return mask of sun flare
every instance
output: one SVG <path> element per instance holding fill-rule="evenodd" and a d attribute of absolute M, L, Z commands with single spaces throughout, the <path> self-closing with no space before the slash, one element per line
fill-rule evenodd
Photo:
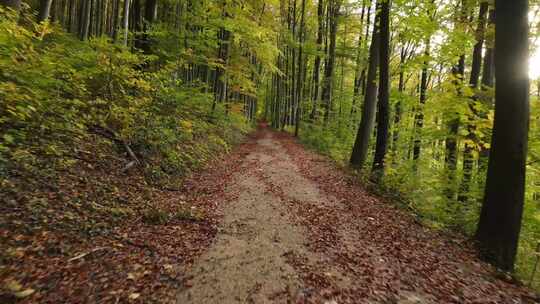
<path fill-rule="evenodd" d="M 529 60 L 529 77 L 532 79 L 536 79 L 540 78 L 540 49 L 537 49 L 531 56 Z"/>

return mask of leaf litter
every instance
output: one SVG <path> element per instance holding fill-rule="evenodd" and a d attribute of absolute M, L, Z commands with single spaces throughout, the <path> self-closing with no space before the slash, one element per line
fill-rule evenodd
<path fill-rule="evenodd" d="M 205 169 L 189 176 L 177 191 L 160 190 L 147 184 L 140 174 L 115 174 L 110 165 L 96 164 L 67 173 L 50 186 L 2 198 L 0 225 L 0 244 L 3 250 L 0 256 L 0 303 L 195 303 L 203 301 L 212 303 L 538 303 L 538 296 L 527 288 L 498 276 L 494 268 L 479 260 L 471 242 L 461 236 L 444 234 L 419 225 L 409 213 L 367 192 L 357 179 L 325 158 L 305 149 L 290 135 L 262 128 L 231 153 L 212 161 Z M 204 282 L 211 274 L 231 277 L 215 278 L 215 282 L 233 282 L 221 285 Z M 255 249 L 262 243 L 264 251 L 234 252 L 235 244 L 244 249 Z M 236 288 L 236 298 L 227 297 L 227 288 Z M 220 262 L 214 253 L 221 249 L 226 259 Z M 246 271 L 251 263 L 263 271 Z M 201 270 L 208 261 L 212 262 L 212 270 Z"/>

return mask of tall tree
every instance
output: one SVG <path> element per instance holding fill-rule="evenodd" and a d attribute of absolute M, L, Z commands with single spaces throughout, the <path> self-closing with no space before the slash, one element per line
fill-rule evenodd
<path fill-rule="evenodd" d="M 301 7 L 300 27 L 299 34 L 299 43 L 298 66 L 298 83 L 299 83 L 297 91 L 296 118 L 294 135 L 297 137 L 299 133 L 300 124 L 302 111 L 301 110 L 303 95 L 303 91 L 305 68 L 305 63 L 303 59 L 303 47 L 305 36 L 305 8 L 306 0 L 302 0 Z"/>
<path fill-rule="evenodd" d="M 377 84 L 376 80 L 380 54 L 379 50 L 380 42 L 379 28 L 380 12 L 380 2 L 377 2 L 376 16 L 373 28 L 372 42 L 371 42 L 369 54 L 369 63 L 367 77 L 366 92 L 364 98 L 364 102 L 361 119 L 357 132 L 351 156 L 350 162 L 351 166 L 358 169 L 362 169 L 366 159 L 369 147 L 369 142 L 370 138 L 373 133 L 377 103 Z"/>
<path fill-rule="evenodd" d="M 491 152 L 489 162 L 484 201 L 482 208 L 476 236 L 485 258 L 504 270 L 513 270 L 517 250 L 520 231 L 524 200 L 526 161 L 529 120 L 529 86 L 528 65 L 529 51 L 528 0 L 496 0 L 495 62 L 496 81 L 495 86 L 495 113 Z"/>
<path fill-rule="evenodd" d="M 475 135 L 475 127 L 474 122 L 479 113 L 475 109 L 475 103 L 478 98 L 476 91 L 478 86 L 482 64 L 482 52 L 484 41 L 484 35 L 486 20 L 486 15 L 489 8 L 489 2 L 483 1 L 480 5 L 477 28 L 476 31 L 476 42 L 474 46 L 472 59 L 469 85 L 473 92 L 473 97 L 468 101 L 468 105 L 470 112 L 467 118 L 467 129 L 468 133 L 463 154 L 463 175 L 460 187 L 460 191 L 458 197 L 459 201 L 464 202 L 468 200 L 474 162 L 473 151 L 477 140 Z"/>
<path fill-rule="evenodd" d="M 91 17 L 92 5 L 93 0 L 83 1 L 84 5 L 83 14 L 82 18 L 84 19 L 82 21 L 81 34 L 80 36 L 81 40 L 87 40 L 90 34 Z"/>
<path fill-rule="evenodd" d="M 315 59 L 313 70 L 313 86 L 312 105 L 312 109 L 310 115 L 310 119 L 314 119 L 316 115 L 317 109 L 317 104 L 319 97 L 320 68 L 321 62 L 321 56 L 324 31 L 324 0 L 318 0 L 317 17 L 318 23 L 317 38 L 316 42 L 317 46 L 317 53 Z"/>
<path fill-rule="evenodd" d="M 336 43 L 339 12 L 341 7 L 341 0 L 329 0 L 328 8 L 329 22 L 329 41 L 327 58 L 324 70 L 324 76 L 322 92 L 322 96 L 321 98 L 324 105 L 325 112 L 324 113 L 324 121 L 327 122 L 332 110 L 332 92 L 333 88 L 336 52 Z"/>
<path fill-rule="evenodd" d="M 123 21 L 123 27 L 124 31 L 123 36 L 123 42 L 124 46 L 127 46 L 128 44 L 129 23 L 129 16 L 130 0 L 124 0 Z"/>
<path fill-rule="evenodd" d="M 372 170 L 376 179 L 380 179 L 384 173 L 385 165 L 385 161 L 388 145 L 390 107 L 389 102 L 390 85 L 389 72 L 390 42 L 390 12 L 391 0 L 382 0 L 381 6 L 380 27 L 380 60 L 379 83 L 379 96 L 377 116 L 377 136 L 375 152 Z"/>
<path fill-rule="evenodd" d="M 144 32 L 140 41 L 140 47 L 144 53 L 148 54 L 150 53 L 151 43 L 149 35 L 150 28 L 155 21 L 157 13 L 157 0 L 145 0 L 145 6 L 143 26 L 143 32 Z"/>
<path fill-rule="evenodd" d="M 358 39 L 356 59 L 355 62 L 355 76 L 354 81 L 353 96 L 351 108 L 351 115 L 356 112 L 356 107 L 357 101 L 360 97 L 362 84 L 364 80 L 365 75 L 364 64 L 364 46 L 363 48 L 365 37 L 363 31 L 364 19 L 367 8 L 368 14 L 371 6 L 371 0 L 363 0 L 362 4 L 362 8 L 360 22 L 360 27 Z"/>

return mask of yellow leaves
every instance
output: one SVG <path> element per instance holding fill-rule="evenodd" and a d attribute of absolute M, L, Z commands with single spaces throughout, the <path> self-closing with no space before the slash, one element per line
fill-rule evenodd
<path fill-rule="evenodd" d="M 186 131 L 186 132 L 191 133 L 193 132 L 193 125 L 192 121 L 186 120 L 181 120 L 179 123 L 180 127 Z"/>
<path fill-rule="evenodd" d="M 46 21 L 39 24 L 36 29 L 35 36 L 37 39 L 41 40 L 47 35 L 53 32 L 53 29 L 48 21 Z"/>
<path fill-rule="evenodd" d="M 131 300 L 135 300 L 139 298 L 140 297 L 140 293 L 132 293 L 129 295 L 129 299 Z"/>
<path fill-rule="evenodd" d="M 25 290 L 14 293 L 14 296 L 17 298 L 24 298 L 33 294 L 35 291 L 34 289 L 28 288 L 30 289 L 25 289 Z"/>
<path fill-rule="evenodd" d="M 35 292 L 35 290 L 31 288 L 24 289 L 23 287 L 18 281 L 14 280 L 8 280 L 5 285 L 5 289 L 9 291 L 13 296 L 19 299 L 21 299 L 27 297 L 31 295 Z"/>
<path fill-rule="evenodd" d="M 15 259 L 21 259 L 25 256 L 25 252 L 24 248 L 20 247 L 14 248 L 11 247 L 6 250 L 7 257 L 8 256 Z"/>

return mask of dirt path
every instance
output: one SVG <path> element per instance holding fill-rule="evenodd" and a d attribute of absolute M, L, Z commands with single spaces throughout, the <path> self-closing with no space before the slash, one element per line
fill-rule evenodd
<path fill-rule="evenodd" d="M 415 223 L 410 216 L 367 194 L 348 177 L 322 158 L 305 150 L 287 136 L 261 130 L 224 192 L 233 200 L 215 203 L 223 206 L 223 216 L 213 243 L 186 272 L 184 283 L 177 295 L 177 303 L 445 303 L 535 303 L 532 295 L 525 290 L 493 277 L 491 268 L 476 260 L 472 248 L 462 240 L 450 239 L 427 230 Z"/>

